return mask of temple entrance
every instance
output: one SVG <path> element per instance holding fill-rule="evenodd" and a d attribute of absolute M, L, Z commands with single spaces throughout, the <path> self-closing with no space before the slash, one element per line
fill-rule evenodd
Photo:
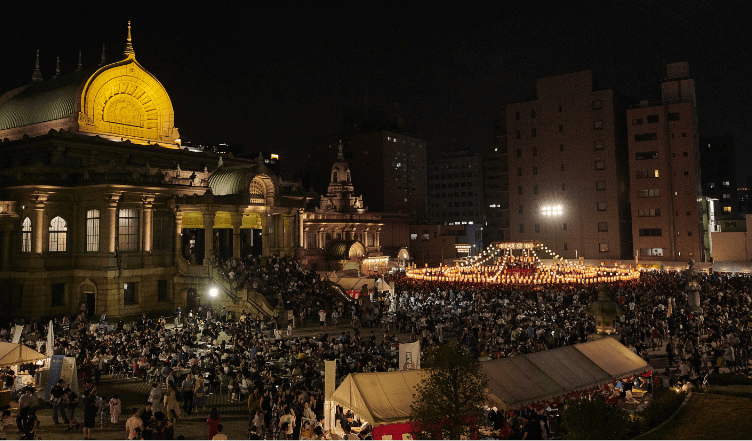
<path fill-rule="evenodd" d="M 205 256 L 204 237 L 204 228 L 184 228 L 182 231 L 182 255 L 189 263 L 194 264 L 202 265 Z"/>
<path fill-rule="evenodd" d="M 200 296 L 195 288 L 189 288 L 187 292 L 187 310 L 195 312 L 199 310 L 200 304 Z"/>
<path fill-rule="evenodd" d="M 95 313 L 96 299 L 96 294 L 93 292 L 84 292 L 85 296 L 85 299 L 87 306 L 88 315 L 91 316 Z"/>
<path fill-rule="evenodd" d="M 241 256 L 246 257 L 250 256 L 254 257 L 258 257 L 262 255 L 262 229 L 252 229 L 248 228 L 246 229 L 241 229 Z"/>
<path fill-rule="evenodd" d="M 233 257 L 233 229 L 229 228 L 223 228 L 221 229 L 214 229 L 214 252 L 219 262 L 225 262 Z"/>

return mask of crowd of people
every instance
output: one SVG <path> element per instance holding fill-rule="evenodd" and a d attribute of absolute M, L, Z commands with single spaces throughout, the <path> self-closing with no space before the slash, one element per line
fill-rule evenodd
<path fill-rule="evenodd" d="M 76 357 L 83 383 L 81 398 L 63 384 L 55 385 L 51 393 L 55 425 L 60 417 L 70 430 L 80 426 L 75 411 L 83 406 L 83 436 L 90 439 L 94 416 L 106 413 L 112 424 L 120 424 L 121 403 L 119 397 L 97 397 L 96 387 L 103 375 L 137 378 L 152 385 L 147 405 L 130 410 L 126 425 L 129 439 L 172 439 L 180 417 L 206 411 L 208 394 L 227 394 L 230 400 L 247 404 L 250 438 L 268 437 L 297 439 L 301 436 L 320 440 L 329 435 L 323 429 L 323 361 L 337 360 L 337 384 L 350 373 L 398 370 L 396 333 L 408 333 L 426 349 L 455 338 L 480 358 L 501 358 L 583 342 L 594 330 L 594 319 L 586 313 L 586 307 L 598 297 L 596 285 L 507 286 L 452 282 L 427 282 L 392 274 L 383 276 L 394 285 L 394 294 L 385 292 L 353 302 L 327 289 L 326 282 L 288 258 L 274 258 L 263 264 L 259 261 L 227 263 L 228 280 L 280 298 L 286 309 L 293 310 L 299 326 L 325 322 L 313 336 L 280 335 L 277 318 L 255 317 L 243 311 L 236 316 L 203 308 L 190 312 L 175 328 L 158 318 L 143 317 L 133 323 L 88 323 L 85 315 L 57 317 L 54 354 Z M 623 311 L 616 321 L 616 336 L 622 343 L 647 358 L 647 349 L 666 346 L 672 376 L 687 381 L 719 368 L 747 372 L 749 365 L 752 276 L 708 274 L 698 276 L 703 299 L 701 312 L 690 310 L 685 273 L 657 271 L 642 273 L 641 280 L 611 283 L 611 294 Z M 40 321 L 26 323 L 23 342 L 44 352 L 46 332 Z M 221 418 L 216 409 L 212 409 L 207 420 L 207 437 L 222 440 Z M 521 431 L 533 417 L 525 413 L 527 420 L 489 418 L 489 424 Z M 329 334 L 324 326 L 335 318 L 350 319 L 354 329 Z M 21 407 L 17 421 L 26 434 L 34 430 L 33 413 Z M 348 437 L 353 417 L 340 409 L 337 424 Z M 360 332 L 359 321 L 367 315 L 369 323 L 384 330 Z M 10 339 L 9 329 L 1 329 L 0 340 Z M 2 371 L 6 380 L 14 374 Z M 365 429 L 360 436 L 372 436 Z"/>

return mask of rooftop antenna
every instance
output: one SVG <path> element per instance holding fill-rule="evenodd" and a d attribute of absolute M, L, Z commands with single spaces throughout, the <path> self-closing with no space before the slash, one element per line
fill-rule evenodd
<path fill-rule="evenodd" d="M 32 76 L 32 81 L 37 82 L 42 81 L 42 77 L 41 72 L 39 66 L 39 52 L 40 52 L 37 48 L 36 52 L 36 56 L 35 69 Z"/>

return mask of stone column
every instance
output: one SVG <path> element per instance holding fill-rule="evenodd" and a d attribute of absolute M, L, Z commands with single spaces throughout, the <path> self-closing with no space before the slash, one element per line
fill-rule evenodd
<path fill-rule="evenodd" d="M 175 262 L 179 261 L 178 259 L 182 258 L 182 220 L 183 212 L 179 208 L 175 208 L 175 229 L 174 248 Z"/>
<path fill-rule="evenodd" d="M 143 241 L 142 248 L 143 252 L 149 252 L 152 250 L 153 212 L 153 207 L 154 195 L 144 194 L 142 196 L 143 208 L 142 213 L 143 213 L 142 236 Z"/>
<path fill-rule="evenodd" d="M 106 206 L 104 220 L 104 227 L 100 236 L 103 239 L 100 245 L 100 251 L 103 251 L 107 253 L 115 253 L 116 248 L 117 228 L 117 207 L 121 194 L 120 192 L 114 192 L 105 194 Z M 102 250 L 102 245 L 104 245 Z"/>
<path fill-rule="evenodd" d="M 241 227 L 242 223 L 243 213 L 232 213 L 231 219 L 232 223 L 233 231 L 233 236 L 232 247 L 233 245 L 232 256 L 234 258 L 240 258 L 241 248 Z"/>
<path fill-rule="evenodd" d="M 298 224 L 297 229 L 299 237 L 298 240 L 298 248 L 306 248 L 305 240 L 304 223 L 305 215 L 302 209 L 298 210 L 297 219 Z"/>
<path fill-rule="evenodd" d="M 44 224 L 44 206 L 49 194 L 45 193 L 36 193 L 31 196 L 34 200 L 34 220 L 33 229 L 34 241 L 33 245 L 34 253 L 41 255 L 44 249 L 43 245 L 44 245 L 43 241 L 45 225 Z"/>
<path fill-rule="evenodd" d="M 202 213 L 203 221 L 203 225 L 205 234 L 204 241 L 204 260 L 211 259 L 210 261 L 214 263 L 214 258 L 213 239 L 214 235 L 213 232 L 213 228 L 215 217 L 215 213 Z"/>

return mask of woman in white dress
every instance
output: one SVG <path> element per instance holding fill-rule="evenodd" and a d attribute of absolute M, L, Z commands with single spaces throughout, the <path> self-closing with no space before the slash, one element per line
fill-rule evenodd
<path fill-rule="evenodd" d="M 119 424 L 119 417 L 121 413 L 121 408 L 122 404 L 118 394 L 116 394 L 109 400 L 109 408 L 111 419 L 111 423 L 114 425 Z"/>

